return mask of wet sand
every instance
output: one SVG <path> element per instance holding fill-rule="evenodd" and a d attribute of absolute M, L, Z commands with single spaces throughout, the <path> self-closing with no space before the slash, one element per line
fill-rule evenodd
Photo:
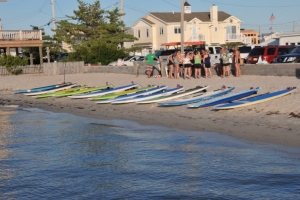
<path fill-rule="evenodd" d="M 214 111 L 211 107 L 196 109 L 187 109 L 186 106 L 163 108 L 165 107 L 157 107 L 157 104 L 138 105 L 134 103 L 121 105 L 112 105 L 108 104 L 100 105 L 87 99 L 53 98 L 37 99 L 20 94 L 14 94 L 11 90 L 22 89 L 26 89 L 61 83 L 64 81 L 64 76 L 23 75 L 19 76 L 13 76 L 1 77 L 0 82 L 0 105 L 19 105 L 22 107 L 34 107 L 43 109 L 54 112 L 70 113 L 81 116 L 93 118 L 110 119 L 122 119 L 136 121 L 143 125 L 156 125 L 187 130 L 203 132 L 216 132 L 234 137 L 251 141 L 277 144 L 295 147 L 300 147 L 300 94 L 299 90 L 291 94 L 284 97 L 263 103 L 242 108 L 222 111 Z M 203 78 L 186 80 L 181 79 L 177 80 L 165 78 L 146 78 L 146 76 L 140 76 L 117 74 L 76 74 L 72 75 L 66 75 L 65 80 L 83 85 L 96 86 L 104 85 L 108 82 L 116 86 L 128 84 L 133 81 L 137 83 L 142 87 L 153 84 L 160 85 L 168 85 L 170 89 L 178 84 L 183 86 L 187 89 L 197 86 L 210 85 L 208 91 L 219 89 L 223 85 L 236 87 L 235 92 L 246 90 L 252 87 L 262 87 L 261 93 L 271 92 L 283 89 L 290 86 L 295 86 L 300 88 L 300 80 L 294 77 L 252 76 L 221 78 L 216 76 L 208 79 Z"/>

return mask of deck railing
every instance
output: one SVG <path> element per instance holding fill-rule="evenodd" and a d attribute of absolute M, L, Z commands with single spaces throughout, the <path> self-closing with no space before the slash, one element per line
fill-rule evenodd
<path fill-rule="evenodd" d="M 17 30 L 19 31 L 13 30 L 0 30 L 0 40 L 42 40 L 42 31 L 40 30 Z"/>

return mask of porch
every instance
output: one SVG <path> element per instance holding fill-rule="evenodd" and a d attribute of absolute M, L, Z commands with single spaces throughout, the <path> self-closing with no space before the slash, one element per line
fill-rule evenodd
<path fill-rule="evenodd" d="M 6 53 L 4 54 L 10 55 L 11 53 L 11 49 L 15 49 L 16 54 L 14 55 L 19 55 L 18 49 L 24 47 L 30 48 L 31 47 L 37 47 L 39 48 L 40 60 L 41 64 L 43 63 L 42 48 L 43 41 L 42 40 L 42 31 L 40 30 L 0 30 L 0 53 Z M 30 62 L 32 66 L 33 63 L 33 58 L 31 53 L 30 58 Z"/>

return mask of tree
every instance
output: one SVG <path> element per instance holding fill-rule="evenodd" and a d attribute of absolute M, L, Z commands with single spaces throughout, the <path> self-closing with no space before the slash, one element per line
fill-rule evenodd
<path fill-rule="evenodd" d="M 74 16 L 67 16 L 69 20 L 63 20 L 58 22 L 55 37 L 60 42 L 65 42 L 71 45 L 75 51 L 73 56 L 69 56 L 68 60 L 72 61 L 77 60 L 82 60 L 87 63 L 94 63 L 101 62 L 105 64 L 117 59 L 119 55 L 126 56 L 125 49 L 118 49 L 118 45 L 127 40 L 132 40 L 136 39 L 131 35 L 124 32 L 125 26 L 124 22 L 119 20 L 122 15 L 117 8 L 110 11 L 101 9 L 99 0 L 97 0 L 92 4 L 85 3 L 81 0 L 77 0 L 79 4 L 78 9 L 74 11 Z"/>

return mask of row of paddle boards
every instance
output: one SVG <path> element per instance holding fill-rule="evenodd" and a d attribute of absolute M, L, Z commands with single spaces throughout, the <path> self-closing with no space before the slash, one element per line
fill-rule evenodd
<path fill-rule="evenodd" d="M 222 110 L 236 108 L 263 102 L 270 100 L 292 93 L 297 88 L 293 87 L 290 87 L 286 89 L 271 93 L 267 93 L 248 98 L 245 98 L 256 93 L 262 88 L 251 88 L 251 89 L 235 93 L 230 93 L 236 88 L 232 87 L 223 87 L 217 90 L 211 91 L 206 91 L 210 86 L 205 86 L 197 87 L 186 90 L 185 91 L 183 86 L 178 85 L 174 88 L 168 89 L 168 86 L 150 86 L 138 88 L 139 85 L 135 83 L 117 87 L 110 85 L 95 87 L 81 86 L 71 83 L 62 83 L 64 84 L 53 85 L 25 90 L 19 90 L 13 91 L 18 94 L 21 93 L 28 96 L 32 96 L 36 98 L 55 97 L 68 97 L 72 99 L 88 99 L 94 101 L 98 104 L 108 104 L 106 103 L 117 104 L 134 103 L 141 104 L 158 103 L 158 106 L 163 107 L 187 105 L 188 108 L 196 108 L 214 106 L 214 109 L 218 110 Z"/>

